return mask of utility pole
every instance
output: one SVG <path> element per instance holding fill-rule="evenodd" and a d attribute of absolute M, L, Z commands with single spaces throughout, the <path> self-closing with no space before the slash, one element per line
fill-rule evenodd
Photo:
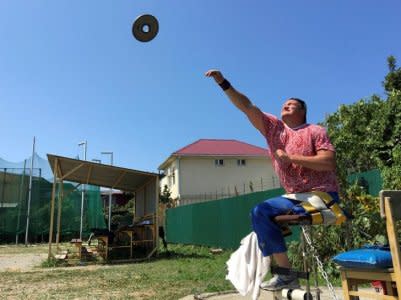
<path fill-rule="evenodd" d="M 84 201 L 85 195 L 85 186 L 83 183 L 82 187 L 81 198 L 81 208 L 80 225 L 80 240 L 82 240 L 83 222 Z M 86 162 L 87 150 L 87 142 L 86 140 L 84 141 L 79 143 L 78 146 L 84 146 L 84 159 Z"/>
<path fill-rule="evenodd" d="M 109 203 L 108 226 L 108 230 L 111 231 L 111 216 L 112 208 L 111 210 L 112 200 L 112 188 L 110 188 L 109 195 Z M 110 155 L 110 165 L 113 165 L 113 152 L 101 152 L 102 155 Z"/>
<path fill-rule="evenodd" d="M 30 172 L 29 189 L 28 198 L 27 217 L 26 221 L 25 240 L 25 246 L 27 246 L 28 242 L 29 225 L 30 221 L 30 210 L 32 194 L 32 186 L 33 168 L 34 164 L 35 148 L 35 136 L 33 139 L 33 144 L 31 162 Z"/>

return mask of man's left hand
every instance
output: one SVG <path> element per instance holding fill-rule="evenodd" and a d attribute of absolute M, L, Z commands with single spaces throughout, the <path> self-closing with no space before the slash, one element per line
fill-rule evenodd
<path fill-rule="evenodd" d="M 290 163 L 292 162 L 290 157 L 284 150 L 280 149 L 279 149 L 275 151 L 274 155 L 277 161 L 279 161 L 283 163 Z"/>

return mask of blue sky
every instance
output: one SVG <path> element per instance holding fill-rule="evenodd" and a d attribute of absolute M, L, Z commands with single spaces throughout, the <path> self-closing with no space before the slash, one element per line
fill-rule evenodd
<path fill-rule="evenodd" d="M 383 95 L 382 81 L 387 71 L 386 57 L 393 54 L 401 63 L 400 14 L 401 4 L 399 0 L 274 1 L 192 0 L 145 1 L 65 0 L 0 0 L 0 108 L 1 140 L 0 157 L 10 161 L 20 161 L 30 155 L 33 136 L 37 138 L 37 153 L 43 157 L 48 153 L 72 157 L 83 153 L 77 144 L 83 140 L 88 140 L 88 159 L 97 158 L 108 164 L 110 158 L 99 154 L 103 151 L 113 151 L 115 165 L 147 171 L 157 171 L 157 167 L 174 151 L 201 138 L 235 139 L 265 147 L 264 139 L 226 98 L 212 80 L 204 77 L 204 72 L 211 68 L 219 68 L 236 88 L 244 93 L 263 110 L 277 115 L 284 100 L 292 96 L 305 99 L 309 107 L 309 121 L 315 123 L 323 120 L 325 115 L 335 112 L 340 104 L 349 104 L 374 94 Z M 135 19 L 141 14 L 153 14 L 159 21 L 160 29 L 156 38 L 147 44 L 136 41 L 131 34 L 131 26 Z"/>

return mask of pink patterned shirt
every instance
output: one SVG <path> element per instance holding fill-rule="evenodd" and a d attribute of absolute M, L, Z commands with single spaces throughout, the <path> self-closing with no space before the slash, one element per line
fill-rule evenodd
<path fill-rule="evenodd" d="M 265 136 L 270 150 L 270 154 L 274 168 L 280 180 L 281 184 L 288 193 L 297 193 L 314 191 L 333 192 L 337 192 L 338 188 L 335 171 L 318 171 L 290 163 L 283 163 L 276 161 L 273 154 L 277 149 L 281 149 L 290 154 L 295 154 L 307 156 L 315 156 L 318 150 L 324 150 L 335 151 L 324 128 L 317 125 L 305 124 L 293 129 L 287 126 L 284 122 L 269 114 L 264 113 L 264 123 L 266 135 Z"/>

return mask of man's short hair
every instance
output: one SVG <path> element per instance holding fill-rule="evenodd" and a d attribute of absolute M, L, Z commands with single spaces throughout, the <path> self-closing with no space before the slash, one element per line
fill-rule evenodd
<path fill-rule="evenodd" d="M 305 101 L 299 98 L 293 97 L 291 97 L 287 100 L 294 100 L 298 102 L 301 106 L 301 108 L 305 111 L 304 122 L 305 124 L 307 121 L 306 117 L 307 111 L 307 106 Z"/>

